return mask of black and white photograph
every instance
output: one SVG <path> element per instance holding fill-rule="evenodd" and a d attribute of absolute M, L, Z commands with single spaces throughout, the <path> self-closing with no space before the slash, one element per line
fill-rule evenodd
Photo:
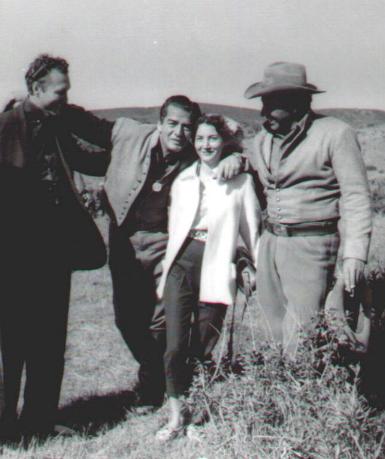
<path fill-rule="evenodd" d="M 379 0 L 0 0 L 0 457 L 10 459 L 385 459 L 385 1 Z"/>

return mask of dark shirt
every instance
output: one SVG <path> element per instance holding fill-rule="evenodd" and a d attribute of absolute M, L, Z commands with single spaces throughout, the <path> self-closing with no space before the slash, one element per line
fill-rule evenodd
<path fill-rule="evenodd" d="M 172 184 L 174 180 L 181 170 L 191 163 L 191 159 L 188 152 L 182 152 L 174 155 L 170 154 L 166 156 L 163 155 L 159 142 L 151 153 L 151 160 L 148 174 L 142 189 L 137 197 L 122 226 L 130 235 L 137 231 L 167 232 L 169 196 Z"/>
<path fill-rule="evenodd" d="M 33 177 L 39 184 L 40 199 L 42 199 L 43 203 L 55 206 L 61 204 L 70 190 L 70 186 L 58 153 L 56 144 L 55 117 L 46 114 L 28 100 L 24 104 L 27 127 L 27 136 L 29 147 L 29 159 L 28 157 L 29 168 L 32 173 Z"/>
<path fill-rule="evenodd" d="M 66 197 L 71 186 L 58 152 L 58 143 L 70 171 L 75 170 L 89 175 L 104 176 L 108 166 L 113 123 L 106 120 L 100 119 L 79 107 L 72 105 L 65 106 L 59 115 L 50 116 L 34 105 L 27 99 L 24 103 L 24 109 L 27 127 L 27 138 L 29 154 L 29 167 L 39 181 L 42 189 L 47 189 L 47 194 L 49 201 L 57 204 Z M 82 147 L 76 142 L 73 133 L 79 138 L 84 139 L 100 147 L 99 151 Z"/>

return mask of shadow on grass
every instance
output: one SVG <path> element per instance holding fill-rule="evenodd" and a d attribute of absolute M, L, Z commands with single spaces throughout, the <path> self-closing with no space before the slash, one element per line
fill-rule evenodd
<path fill-rule="evenodd" d="M 123 392 L 101 395 L 97 395 L 82 399 L 76 400 L 70 404 L 60 409 L 58 415 L 58 423 L 65 425 L 77 431 L 83 432 L 89 435 L 95 435 L 103 428 L 112 426 L 122 421 L 126 418 L 127 412 L 133 408 L 135 400 L 135 393 L 132 391 L 123 391 Z"/>

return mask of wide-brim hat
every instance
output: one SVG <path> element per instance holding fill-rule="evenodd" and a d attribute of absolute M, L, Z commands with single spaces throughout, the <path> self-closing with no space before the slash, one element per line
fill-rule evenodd
<path fill-rule="evenodd" d="M 304 65 L 295 63 L 285 62 L 278 62 L 270 65 L 265 69 L 263 80 L 260 82 L 255 83 L 248 87 L 244 94 L 247 99 L 249 99 L 277 92 L 288 91 L 301 91 L 312 94 L 318 93 L 322 93 L 325 91 L 320 90 L 314 85 L 307 82 L 306 69 Z"/>
<path fill-rule="evenodd" d="M 339 336 L 340 342 L 344 344 L 353 351 L 360 353 L 365 353 L 368 348 L 370 335 L 371 325 L 372 292 L 370 288 L 365 282 L 361 282 L 356 291 L 353 298 L 349 298 L 349 294 L 345 290 L 344 282 L 342 278 L 338 278 L 328 295 L 325 304 L 325 309 L 328 319 L 329 325 L 339 329 Z M 347 310 L 351 311 L 351 307 L 359 313 L 356 319 L 356 326 L 352 327 L 347 318 L 346 314 Z"/>

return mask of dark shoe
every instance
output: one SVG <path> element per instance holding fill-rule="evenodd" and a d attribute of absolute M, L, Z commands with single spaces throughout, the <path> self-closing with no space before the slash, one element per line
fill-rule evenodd
<path fill-rule="evenodd" d="M 51 429 L 47 430 L 46 429 L 42 430 L 25 429 L 22 435 L 22 444 L 25 449 L 30 447 L 31 442 L 36 442 L 38 443 L 43 442 L 50 438 L 55 437 L 69 437 L 76 434 L 76 431 L 64 425 L 56 424 Z"/>
<path fill-rule="evenodd" d="M 139 384 L 134 387 L 135 399 L 133 406 L 134 410 L 139 414 L 148 414 L 153 412 L 161 407 L 163 403 L 164 399 L 164 394 L 155 393 L 155 392 L 144 388 Z"/>
<path fill-rule="evenodd" d="M 53 428 L 53 432 L 50 434 L 56 436 L 69 437 L 75 435 L 76 435 L 76 431 L 73 429 L 64 425 L 56 424 Z"/>
<path fill-rule="evenodd" d="M 163 403 L 163 398 L 162 400 L 150 398 L 146 398 L 138 397 L 134 403 L 133 405 L 133 409 L 137 414 L 142 415 L 150 414 L 154 412 L 161 407 Z"/>

